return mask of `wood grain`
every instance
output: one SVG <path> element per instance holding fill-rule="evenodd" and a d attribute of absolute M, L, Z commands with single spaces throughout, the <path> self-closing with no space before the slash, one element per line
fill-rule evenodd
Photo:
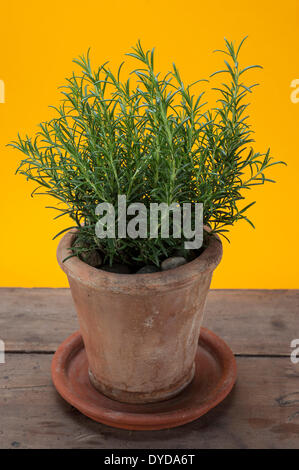
<path fill-rule="evenodd" d="M 231 347 L 237 356 L 238 370 L 238 381 L 233 391 L 224 402 L 204 416 L 190 424 L 175 429 L 151 432 L 138 432 L 115 429 L 93 422 L 66 403 L 57 393 L 51 382 L 50 369 L 52 354 L 63 340 L 78 328 L 76 316 L 69 289 L 35 289 L 1 288 L 0 293 L 0 339 L 4 340 L 6 345 L 5 364 L 0 364 L 0 448 L 45 448 L 164 449 L 269 448 L 299 448 L 299 364 L 292 364 L 290 360 L 290 341 L 299 337 L 299 290 L 214 290 L 209 293 L 204 324 L 222 337 Z"/>
<path fill-rule="evenodd" d="M 293 365 L 288 358 L 238 357 L 238 381 L 233 391 L 224 402 L 206 415 L 191 423 L 175 429 L 151 432 L 118 430 L 92 421 L 81 414 L 61 399 L 52 385 L 50 375 L 51 354 L 15 354 L 6 355 L 6 365 L 1 365 L 0 388 L 0 408 L 1 412 L 0 429 L 0 448 L 97 448 L 112 449 L 163 448 L 167 449 L 176 448 L 210 449 L 221 448 L 298 448 L 299 438 L 299 365 Z"/>
<path fill-rule="evenodd" d="M 220 335 L 230 346 L 236 355 L 267 355 L 290 356 L 290 341 L 299 336 L 299 290 L 214 290 L 209 293 L 206 308 L 204 325 Z M 48 352 L 54 352 L 59 344 L 69 335 L 79 328 L 69 289 L 35 289 L 1 288 L 0 293 L 0 338 L 5 342 L 7 351 Z"/>

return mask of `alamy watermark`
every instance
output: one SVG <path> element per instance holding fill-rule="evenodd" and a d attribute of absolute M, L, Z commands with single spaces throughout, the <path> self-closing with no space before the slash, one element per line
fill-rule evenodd
<path fill-rule="evenodd" d="M 290 85 L 291 88 L 294 88 L 290 95 L 291 102 L 295 104 L 299 102 L 299 79 L 293 79 Z"/>
<path fill-rule="evenodd" d="M 5 362 L 5 344 L 3 340 L 0 340 L 0 364 L 4 364 Z"/>
<path fill-rule="evenodd" d="M 0 80 L 0 103 L 5 103 L 5 85 L 3 80 Z"/>
<path fill-rule="evenodd" d="M 291 352 L 290 358 L 292 363 L 294 364 L 298 364 L 299 362 L 299 339 L 293 339 L 290 344 L 290 347 L 295 349 Z"/>
<path fill-rule="evenodd" d="M 128 237 L 133 239 L 140 238 L 171 238 L 180 238 L 184 237 L 187 241 L 184 242 L 185 249 L 198 249 L 202 246 L 203 240 L 203 203 L 183 203 L 182 206 L 176 202 L 169 205 L 165 203 L 150 203 L 148 208 L 142 203 L 133 203 L 127 206 L 126 195 L 118 195 L 117 207 L 105 202 L 97 205 L 95 213 L 101 217 L 96 224 L 95 231 L 97 237 L 101 239 L 106 238 L 124 238 Z M 172 226 L 172 233 L 169 232 Z"/>

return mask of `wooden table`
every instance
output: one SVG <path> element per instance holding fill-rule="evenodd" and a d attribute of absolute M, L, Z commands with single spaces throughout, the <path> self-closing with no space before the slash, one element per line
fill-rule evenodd
<path fill-rule="evenodd" d="M 59 344 L 70 334 L 79 328 L 69 289 L 35 289 L 1 288 L 0 293 L 0 337 L 6 345 L 5 364 L 0 364 L 0 448 L 46 448 L 161 449 L 266 448 L 299 448 L 299 364 L 293 364 L 290 359 L 290 342 L 299 336 L 299 290 L 214 290 L 209 294 L 204 325 L 218 334 L 229 344 L 236 356 L 238 367 L 238 381 L 232 392 L 225 401 L 206 415 L 194 422 L 175 429 L 160 431 L 128 431 L 111 428 L 88 419 L 61 399 L 51 383 L 50 368 L 53 353 Z"/>

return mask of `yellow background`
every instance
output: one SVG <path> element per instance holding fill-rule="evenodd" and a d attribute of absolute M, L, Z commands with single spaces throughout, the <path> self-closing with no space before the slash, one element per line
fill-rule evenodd
<path fill-rule="evenodd" d="M 43 208 L 53 202 L 42 197 L 30 198 L 30 193 L 34 186 L 21 176 L 13 176 L 22 154 L 4 146 L 18 133 L 31 135 L 36 131 L 38 123 L 51 117 L 53 112 L 47 106 L 57 104 L 59 99 L 57 88 L 75 67 L 71 60 L 91 47 L 93 63 L 98 65 L 109 59 L 116 67 L 123 59 L 123 55 L 140 38 L 145 48 L 156 47 L 158 67 L 165 71 L 174 60 L 186 82 L 206 77 L 221 66 L 222 57 L 211 52 L 217 48 L 223 48 L 223 37 L 238 41 L 248 34 L 248 38 L 241 57 L 243 65 L 261 63 L 265 69 L 252 71 L 249 79 L 260 82 L 251 100 L 250 113 L 256 139 L 255 150 L 264 151 L 270 146 L 273 156 L 288 163 L 288 167 L 274 167 L 269 175 L 278 181 L 274 185 L 269 184 L 250 192 L 248 201 L 257 200 L 257 204 L 249 210 L 256 227 L 255 231 L 245 222 L 240 222 L 230 230 L 231 245 L 224 241 L 224 257 L 214 276 L 212 288 L 298 288 L 299 251 L 298 246 L 299 104 L 291 103 L 291 81 L 299 77 L 299 43 L 298 39 L 299 1 L 274 2 L 269 0 L 202 1 L 198 0 L 126 0 L 70 0 L 33 1 L 13 0 L 9 2 L 1 2 L 0 59 L 0 79 L 4 80 L 6 89 L 6 102 L 0 105 L 0 130 L 1 174 L 0 185 L 1 225 L 0 257 L 1 261 L 0 286 L 40 286 L 61 287 L 67 285 L 66 278 L 58 267 L 55 255 L 57 240 L 52 241 L 52 236 L 65 226 L 67 221 L 53 221 L 54 211 Z"/>

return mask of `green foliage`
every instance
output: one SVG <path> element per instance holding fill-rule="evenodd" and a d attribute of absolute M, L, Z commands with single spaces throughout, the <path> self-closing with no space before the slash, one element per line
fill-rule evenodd
<path fill-rule="evenodd" d="M 204 93 L 192 94 L 191 88 L 198 82 L 185 86 L 176 66 L 162 78 L 154 69 L 154 50 L 145 52 L 139 42 L 128 55 L 138 61 L 139 68 L 132 71 L 128 79 L 121 80 L 121 65 L 115 75 L 105 63 L 95 71 L 91 68 L 89 53 L 73 61 L 80 67 L 80 73 L 72 75 L 62 89 L 63 98 L 54 119 L 40 124 L 40 130 L 34 138 L 20 138 L 9 144 L 26 154 L 17 171 L 38 184 L 35 193 L 53 196 L 60 203 L 55 207 L 59 212 L 58 217 L 68 215 L 79 230 L 75 250 L 76 254 L 96 248 L 101 250 L 111 262 L 160 264 L 161 260 L 182 246 L 184 239 L 140 239 L 120 238 L 99 240 L 95 235 L 96 214 L 95 209 L 100 202 L 109 202 L 116 206 L 118 194 L 126 194 L 128 204 L 141 201 L 148 207 L 151 202 L 166 203 L 202 202 L 204 206 L 204 223 L 210 226 L 213 232 L 224 235 L 237 220 L 244 219 L 249 222 L 247 211 L 253 202 L 241 208 L 238 203 L 244 198 L 245 190 L 272 180 L 265 177 L 264 170 L 280 162 L 273 161 L 268 151 L 263 154 L 254 152 L 251 146 L 253 132 L 248 123 L 246 98 L 257 84 L 245 85 L 242 80 L 246 71 L 257 66 L 239 68 L 239 53 L 244 39 L 238 47 L 226 40 L 224 68 L 212 75 L 222 73 L 229 79 L 215 88 L 219 96 L 216 107 L 207 110 L 203 98 Z"/>

